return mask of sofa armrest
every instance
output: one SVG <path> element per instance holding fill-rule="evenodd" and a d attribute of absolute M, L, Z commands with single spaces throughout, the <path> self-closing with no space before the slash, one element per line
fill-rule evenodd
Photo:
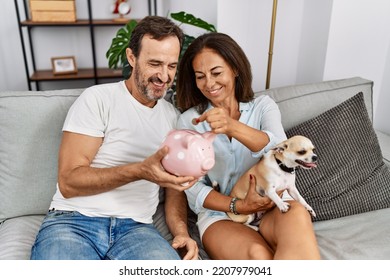
<path fill-rule="evenodd" d="M 381 149 L 385 163 L 390 167 L 390 135 L 387 134 L 383 132 L 376 130 L 376 132 Z"/>

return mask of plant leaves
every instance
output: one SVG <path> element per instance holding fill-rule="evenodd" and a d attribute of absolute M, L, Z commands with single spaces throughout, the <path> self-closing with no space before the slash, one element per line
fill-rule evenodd
<path fill-rule="evenodd" d="M 195 40 L 195 37 L 185 34 L 184 35 L 184 39 L 183 44 L 179 58 L 179 60 L 180 60 L 184 53 L 187 49 L 190 44 Z"/>
<path fill-rule="evenodd" d="M 119 67 L 123 66 L 126 61 L 127 61 L 126 56 L 126 49 L 128 46 L 129 42 L 132 32 L 137 24 L 137 21 L 133 19 L 129 21 L 126 25 L 118 30 L 115 38 L 113 38 L 111 45 L 106 53 L 106 58 L 108 58 L 108 62 L 109 68 L 117 69 Z"/>
<path fill-rule="evenodd" d="M 194 26 L 207 30 L 211 32 L 215 32 L 217 31 L 214 25 L 210 24 L 203 20 L 199 18 L 197 18 L 193 15 L 182 11 L 181 12 L 175 13 L 171 13 L 170 16 L 174 19 L 180 22 Z"/>
<path fill-rule="evenodd" d="M 125 26 L 120 28 L 117 33 L 116 36 L 112 41 L 111 45 L 106 53 L 106 58 L 108 58 L 108 62 L 109 68 L 117 69 L 118 67 L 122 67 L 122 75 L 126 80 L 130 75 L 131 70 L 126 57 L 126 52 L 132 32 L 137 24 L 137 21 L 131 19 Z M 211 32 L 215 32 L 217 31 L 214 25 L 208 23 L 203 20 L 185 12 L 182 11 L 177 13 L 171 13 L 170 16 L 174 19 L 180 22 L 201 28 Z M 185 34 L 185 36 L 181 52 L 179 59 L 180 60 L 183 54 L 195 38 L 192 36 Z"/>

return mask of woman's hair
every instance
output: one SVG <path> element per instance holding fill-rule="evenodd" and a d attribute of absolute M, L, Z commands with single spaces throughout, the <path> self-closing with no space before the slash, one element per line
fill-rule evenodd
<path fill-rule="evenodd" d="M 132 50 L 132 52 L 137 59 L 139 55 L 141 50 L 141 43 L 144 36 L 147 35 L 151 36 L 152 39 L 158 40 L 162 40 L 168 37 L 173 36 L 177 37 L 180 43 L 180 48 L 183 46 L 184 36 L 183 32 L 174 22 L 167 18 L 158 16 L 147 16 L 139 22 L 137 24 L 132 32 L 128 47 Z"/>
<path fill-rule="evenodd" d="M 237 75 L 235 83 L 235 96 L 238 102 L 248 102 L 252 100 L 254 96 L 252 85 L 252 79 L 251 66 L 247 57 L 239 45 L 229 36 L 222 33 L 213 32 L 204 34 L 196 38 L 190 45 L 181 59 L 179 65 L 177 77 L 177 103 L 178 107 L 181 111 L 185 111 L 190 108 L 196 106 L 197 110 L 200 114 L 204 112 L 208 105 L 208 100 L 197 87 L 196 83 L 195 74 L 192 63 L 195 57 L 204 49 L 210 49 L 219 54 Z"/>

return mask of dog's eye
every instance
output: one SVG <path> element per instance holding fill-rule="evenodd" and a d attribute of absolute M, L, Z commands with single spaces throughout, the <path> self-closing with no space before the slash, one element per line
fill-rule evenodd
<path fill-rule="evenodd" d="M 300 155 L 302 155 L 306 154 L 306 150 L 303 150 L 296 152 Z"/>

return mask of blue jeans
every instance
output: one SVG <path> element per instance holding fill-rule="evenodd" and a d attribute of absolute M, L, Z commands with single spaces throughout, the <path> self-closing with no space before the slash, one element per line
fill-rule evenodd
<path fill-rule="evenodd" d="M 32 248 L 31 259 L 47 260 L 52 259 L 58 260 L 69 259 L 98 260 L 106 259 L 125 260 L 158 260 L 162 259 L 175 260 L 181 259 L 175 249 L 163 238 L 155 227 L 151 224 L 145 224 L 137 222 L 131 219 L 108 218 L 102 217 L 88 217 L 76 212 L 70 211 L 50 210 L 45 218 Z"/>

